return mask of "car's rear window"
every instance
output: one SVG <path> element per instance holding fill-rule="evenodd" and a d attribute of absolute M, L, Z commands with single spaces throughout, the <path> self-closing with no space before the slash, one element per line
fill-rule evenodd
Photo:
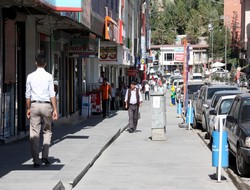
<path fill-rule="evenodd" d="M 236 87 L 229 88 L 225 88 L 221 87 L 223 88 L 208 88 L 207 100 L 208 99 L 212 99 L 213 96 L 215 92 L 219 91 L 230 90 L 238 90 L 238 88 Z"/>
<path fill-rule="evenodd" d="M 196 85 L 188 85 L 188 94 L 192 94 L 200 89 L 203 85 L 204 84 L 198 84 Z"/>
<path fill-rule="evenodd" d="M 241 120 L 242 122 L 247 121 L 249 121 L 250 119 L 250 99 L 245 99 L 247 100 L 244 100 L 243 104 L 242 104 L 240 116 L 241 116 Z"/>

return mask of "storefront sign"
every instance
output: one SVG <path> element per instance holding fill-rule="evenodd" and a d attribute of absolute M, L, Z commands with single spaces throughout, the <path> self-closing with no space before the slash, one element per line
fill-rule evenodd
<path fill-rule="evenodd" d="M 73 39 L 71 40 L 69 48 L 69 55 L 75 57 L 98 57 L 99 41 L 99 39 L 94 39 L 86 37 L 87 38 Z"/>
<path fill-rule="evenodd" d="M 175 53 L 174 57 L 175 59 L 175 61 L 182 62 L 184 61 L 184 53 Z"/>
<path fill-rule="evenodd" d="M 174 47 L 174 52 L 183 52 L 184 54 L 184 48 L 182 47 L 176 47 L 175 49 Z"/>
<path fill-rule="evenodd" d="M 77 12 L 81 12 L 82 10 L 82 1 L 80 0 L 40 0 L 40 2 L 48 6 L 52 9 L 56 11 L 64 11 Z"/>
<path fill-rule="evenodd" d="M 100 50 L 100 61 L 117 61 L 117 46 L 111 46 L 113 47 L 109 46 L 111 47 L 101 47 Z"/>
<path fill-rule="evenodd" d="M 131 76 L 135 77 L 138 73 L 138 70 L 135 68 L 129 68 L 127 71 L 127 76 Z"/>
<path fill-rule="evenodd" d="M 118 43 L 119 43 L 119 38 L 118 40 L 119 32 L 117 23 L 111 18 L 112 17 L 106 16 L 105 19 L 105 39 L 108 40 Z"/>

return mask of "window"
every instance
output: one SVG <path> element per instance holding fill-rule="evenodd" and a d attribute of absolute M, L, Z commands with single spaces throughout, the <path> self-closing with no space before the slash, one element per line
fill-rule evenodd
<path fill-rule="evenodd" d="M 227 99 L 225 100 L 221 103 L 221 105 L 219 110 L 219 114 L 227 114 L 232 104 L 233 100 L 234 99 Z"/>
<path fill-rule="evenodd" d="M 114 7 L 114 0 L 111 0 L 111 8 L 113 11 Z"/>
<path fill-rule="evenodd" d="M 174 54 L 172 53 L 165 53 L 164 56 L 164 60 L 167 61 L 173 61 L 174 59 Z"/>

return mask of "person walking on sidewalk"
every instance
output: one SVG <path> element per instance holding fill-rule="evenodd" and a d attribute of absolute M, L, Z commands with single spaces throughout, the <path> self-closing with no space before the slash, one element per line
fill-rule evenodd
<path fill-rule="evenodd" d="M 148 83 L 146 83 L 144 87 L 145 93 L 145 100 L 150 100 L 149 94 L 150 88 L 150 87 Z"/>
<path fill-rule="evenodd" d="M 109 113 L 109 97 L 112 97 L 111 90 L 111 86 L 107 83 L 107 79 L 105 78 L 103 78 L 103 82 L 101 86 L 100 85 L 100 90 L 102 93 L 102 108 L 103 118 L 104 118 L 108 117 Z"/>
<path fill-rule="evenodd" d="M 111 93 L 112 95 L 111 100 L 111 104 L 110 108 L 111 110 L 115 110 L 115 103 L 116 89 L 113 82 L 112 84 L 111 82 Z"/>
<path fill-rule="evenodd" d="M 132 81 L 134 82 L 131 82 L 130 87 L 126 92 L 125 99 L 125 108 L 128 109 L 129 121 L 129 126 L 128 130 L 131 134 L 132 133 L 136 130 L 138 121 L 139 106 L 141 106 L 142 102 L 142 96 L 140 91 L 137 87 L 136 89 L 136 82 Z"/>
<path fill-rule="evenodd" d="M 53 78 L 51 74 L 45 71 L 46 64 L 45 60 L 42 56 L 38 56 L 36 60 L 37 69 L 33 72 L 27 76 L 26 85 L 26 92 L 25 97 L 26 95 L 27 116 L 30 120 L 30 132 L 31 152 L 34 164 L 33 167 L 38 168 L 41 164 L 49 165 L 50 163 L 48 159 L 49 152 L 49 148 L 52 134 L 51 130 L 52 120 L 58 119 L 55 91 L 54 90 L 54 85 Z M 42 154 L 42 158 L 40 161 L 39 157 L 40 143 L 40 139 L 41 123 L 43 123 L 43 139 Z"/>

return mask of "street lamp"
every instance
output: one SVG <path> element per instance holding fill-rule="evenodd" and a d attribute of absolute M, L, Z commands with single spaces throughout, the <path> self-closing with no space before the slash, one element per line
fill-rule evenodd
<path fill-rule="evenodd" d="M 213 34 L 213 22 L 217 20 L 223 20 L 226 18 L 223 16 L 219 16 L 221 17 L 217 19 L 213 19 L 211 20 L 210 18 L 210 24 L 209 22 L 208 27 L 211 37 L 211 42 L 212 50 L 211 54 L 212 58 L 212 63 L 214 59 L 213 58 L 213 37 L 214 39 Z M 227 28 L 225 25 L 225 48 L 224 52 L 225 56 L 225 70 L 227 70 Z M 202 16 L 203 17 L 209 19 L 209 18 Z"/>
<path fill-rule="evenodd" d="M 211 53 L 212 61 L 213 63 L 213 25 L 211 22 L 209 25 L 208 23 L 208 27 L 210 32 L 211 41 L 212 49 Z"/>

